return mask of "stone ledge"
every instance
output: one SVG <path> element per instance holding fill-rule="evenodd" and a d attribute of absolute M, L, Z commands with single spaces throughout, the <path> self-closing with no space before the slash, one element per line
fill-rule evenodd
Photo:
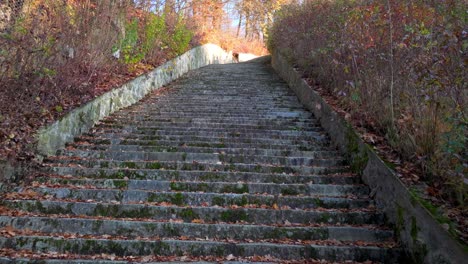
<path fill-rule="evenodd" d="M 37 151 L 39 155 L 45 156 L 54 155 L 58 149 L 63 148 L 67 142 L 71 142 L 77 136 L 89 130 L 95 123 L 116 111 L 129 106 L 141 100 L 145 95 L 173 81 L 189 71 L 212 64 L 234 63 L 232 54 L 226 52 L 216 45 L 210 44 L 206 44 L 195 48 L 176 58 L 166 63 L 150 72 L 140 76 L 116 89 L 108 92 L 96 98 L 90 102 L 72 111 L 56 122 L 40 129 L 36 135 L 37 143 Z"/>
<path fill-rule="evenodd" d="M 466 249 L 455 240 L 434 218 L 410 192 L 397 176 L 368 145 L 364 143 L 351 126 L 332 109 L 301 77 L 300 73 L 296 71 L 278 51 L 274 51 L 272 55 L 272 65 L 277 72 L 289 85 L 298 97 L 301 103 L 313 113 L 330 136 L 334 145 L 348 157 L 352 168 L 362 174 L 362 180 L 372 189 L 371 194 L 375 200 L 378 208 L 384 212 L 390 224 L 394 226 L 402 246 L 415 263 L 464 263 L 468 257 Z"/>

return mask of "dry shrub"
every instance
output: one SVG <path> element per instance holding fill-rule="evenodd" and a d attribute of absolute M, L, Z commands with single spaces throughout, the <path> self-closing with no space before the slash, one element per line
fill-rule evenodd
<path fill-rule="evenodd" d="M 468 199 L 466 186 L 467 162 L 466 138 L 467 134 L 467 77 L 466 73 L 468 37 L 465 27 L 466 15 L 464 1 L 326 1 L 311 1 L 305 5 L 291 5 L 283 9 L 276 19 L 269 43 L 271 48 L 278 49 L 315 79 L 332 94 L 339 98 L 343 106 L 352 113 L 357 113 L 364 119 L 362 125 L 385 135 L 388 141 L 400 154 L 402 158 L 418 164 L 423 170 L 425 179 L 433 184 L 445 186 L 445 197 L 460 205 L 465 205 Z"/>
<path fill-rule="evenodd" d="M 179 19 L 174 24 L 166 23 L 163 16 L 135 9 L 134 5 L 127 1 L 101 0 L 66 0 L 62 1 L 48 0 L 35 0 L 13 1 L 8 2 L 21 3 L 22 7 L 17 18 L 8 22 L 12 25 L 6 28 L 4 18 L 0 24 L 2 28 L 0 36 L 0 102 L 0 157 L 24 155 L 32 156 L 33 132 L 40 126 L 61 116 L 67 111 L 90 100 L 123 81 L 168 59 L 184 52 L 188 49 L 192 34 L 185 25 L 185 20 Z M 120 58 L 115 58 L 116 53 L 120 53 Z"/>

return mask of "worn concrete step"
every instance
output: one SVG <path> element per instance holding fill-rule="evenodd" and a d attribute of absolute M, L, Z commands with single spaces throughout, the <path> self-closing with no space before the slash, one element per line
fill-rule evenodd
<path fill-rule="evenodd" d="M 192 154 L 199 153 L 204 153 L 222 155 L 229 157 L 235 157 L 239 156 L 248 157 L 268 156 L 277 158 L 282 157 L 286 159 L 291 158 L 322 159 L 338 158 L 342 155 L 336 151 L 328 151 L 324 150 L 316 151 L 302 151 L 259 149 L 233 148 L 218 148 L 212 149 L 208 148 L 179 146 L 177 147 L 156 147 L 150 146 L 132 147 L 132 145 L 125 145 L 118 148 L 106 148 L 104 149 L 81 146 L 80 148 L 76 148 L 70 147 L 66 149 L 59 150 L 57 156 L 75 156 L 85 158 L 120 159 L 126 157 L 133 157 L 133 159 L 138 159 L 155 160 L 152 158 L 146 158 L 157 154 L 148 154 L 151 153 L 188 153 Z"/>
<path fill-rule="evenodd" d="M 295 115 L 298 117 L 283 117 L 278 114 L 266 114 L 259 116 L 247 116 L 239 115 L 221 116 L 213 114 L 214 115 L 205 115 L 201 118 L 200 115 L 191 115 L 173 116 L 167 115 L 162 116 L 155 113 L 151 115 L 146 116 L 148 117 L 136 119 L 131 116 L 127 115 L 120 117 L 116 116 L 106 119 L 107 123 L 117 122 L 127 124 L 133 124 L 158 123 L 158 122 L 162 123 L 166 122 L 173 123 L 179 122 L 184 123 L 230 123 L 251 124 L 249 123 L 258 124 L 265 124 L 267 123 L 275 125 L 275 124 L 310 123 L 317 124 L 317 121 L 306 116 L 292 113 L 291 116 Z"/>
<path fill-rule="evenodd" d="M 298 137 L 284 138 L 273 138 L 264 136 L 252 137 L 236 137 L 230 136 L 230 137 L 202 135 L 176 135 L 154 136 L 143 136 L 127 134 L 127 135 L 111 135 L 96 135 L 92 137 L 86 136 L 80 136 L 75 138 L 75 141 L 87 142 L 93 144 L 101 144 L 107 141 L 110 143 L 114 142 L 114 144 L 138 144 L 140 141 L 142 145 L 156 144 L 160 141 L 172 141 L 184 143 L 197 142 L 205 142 L 209 143 L 216 142 L 223 142 L 227 141 L 231 143 L 245 143 L 259 145 L 259 144 L 268 145 L 272 144 L 279 145 L 292 145 L 307 146 L 311 145 L 320 146 L 328 143 L 326 136 L 320 136 L 309 138 L 306 137 L 302 138 Z"/>
<path fill-rule="evenodd" d="M 130 145 L 85 145 L 69 144 L 66 148 L 58 151 L 56 156 L 65 156 L 70 155 L 75 156 L 76 155 L 85 157 L 87 156 L 100 155 L 100 153 L 111 152 L 170 152 L 203 153 L 224 154 L 233 155 L 256 156 L 274 156 L 297 157 L 322 158 L 339 157 L 343 156 L 335 150 L 331 150 L 323 149 L 312 151 L 284 149 L 245 148 L 225 148 L 186 146 L 187 145 L 167 146 L 152 146 Z M 88 152 L 91 154 L 83 154 Z M 220 147 L 225 147 L 224 145 Z"/>
<path fill-rule="evenodd" d="M 320 149 L 316 147 L 320 147 L 326 145 L 327 140 L 324 138 L 320 140 L 316 139 L 312 140 L 290 139 L 253 138 L 233 138 L 201 136 L 169 136 L 153 137 L 149 140 L 145 139 L 134 139 L 122 137 L 89 137 L 81 136 L 74 139 L 76 144 L 110 144 L 133 145 L 152 145 L 154 146 L 163 145 L 169 142 L 174 142 L 173 144 L 179 145 L 196 146 L 208 146 L 219 147 L 223 146 L 225 147 L 229 146 L 240 147 L 248 146 L 252 147 L 267 148 L 272 145 L 277 146 L 290 146 L 300 150 L 301 148 L 311 148 L 315 147 L 315 150 Z"/>
<path fill-rule="evenodd" d="M 130 238 L 159 236 L 164 237 L 183 236 L 194 240 L 198 238 L 223 239 L 246 240 L 282 239 L 307 240 L 328 240 L 351 241 L 356 240 L 370 242 L 380 242 L 391 241 L 393 236 L 393 231 L 372 225 L 368 226 L 299 226 L 295 227 L 281 226 L 251 225 L 228 224 L 218 223 L 207 224 L 203 223 L 165 222 L 136 221 L 120 220 L 72 218 L 62 218 L 36 217 L 32 216 L 22 217 L 0 216 L 0 229 L 8 226 L 16 229 L 28 228 L 30 230 L 45 233 L 78 233 L 81 235 L 100 235 L 123 236 Z"/>
<path fill-rule="evenodd" d="M 311 183 L 307 184 L 287 184 L 265 183 L 237 182 L 224 182 L 220 181 L 212 182 L 186 181 L 150 181 L 146 180 L 134 181 L 87 181 L 87 185 L 78 185 L 75 181 L 75 185 L 62 185 L 56 181 L 46 181 L 41 186 L 48 187 L 52 184 L 54 188 L 70 188 L 85 189 L 90 187 L 101 189 L 143 190 L 158 192 L 184 192 L 237 193 L 264 194 L 291 196 L 299 196 L 316 195 L 331 197 L 347 197 L 351 196 L 358 197 L 368 197 L 369 193 L 369 189 L 366 185 L 360 184 L 348 185 L 338 184 L 315 184 Z M 111 184 L 117 186 L 111 188 Z"/>
<path fill-rule="evenodd" d="M 77 148 L 81 147 L 96 148 L 102 147 L 109 148 L 117 148 L 120 146 L 129 146 L 133 148 L 138 147 L 156 147 L 158 148 L 167 147 L 171 148 L 176 147 L 193 147 L 209 149 L 219 149 L 223 148 L 236 149 L 240 148 L 245 149 L 279 150 L 286 151 L 332 151 L 332 148 L 325 146 L 320 146 L 311 142 L 306 145 L 280 144 L 269 144 L 252 142 L 250 143 L 241 143 L 223 140 L 215 141 L 192 141 L 188 142 L 182 141 L 160 140 L 156 141 L 144 141 L 113 139 L 115 140 L 95 138 L 97 139 L 89 139 L 76 141 L 66 145 Z"/>
<path fill-rule="evenodd" d="M 131 117 L 146 118 L 173 117 L 177 118 L 182 117 L 192 117 L 196 118 L 205 117 L 224 117 L 245 118 L 296 119 L 307 119 L 314 120 L 315 118 L 313 114 L 303 108 L 287 106 L 281 102 L 263 106 L 261 107 L 250 105 L 253 103 L 243 103 L 238 100 L 226 103 L 222 102 L 221 103 L 213 102 L 213 106 L 196 105 L 184 103 L 175 103 L 159 104 L 155 103 L 150 105 L 146 105 L 142 107 L 130 108 L 126 109 L 106 118 L 109 120 L 115 118 L 126 118 Z"/>
<path fill-rule="evenodd" d="M 118 203 L 74 202 L 63 200 L 4 200 L 3 203 L 10 208 L 39 213 L 44 214 L 49 214 L 97 216 L 117 218 L 147 218 L 157 220 L 182 219 L 186 222 L 191 222 L 197 218 L 205 222 L 248 223 L 254 223 L 257 225 L 268 224 L 266 225 L 291 223 L 296 224 L 324 223 L 334 225 L 342 224 L 353 225 L 371 224 L 378 225 L 384 223 L 384 215 L 372 208 L 340 209 L 327 209 L 323 208 L 303 210 L 304 209 L 284 209 L 280 210 L 274 209 L 250 208 L 235 208 L 215 206 L 209 207 L 198 206 L 188 207 L 172 205 L 122 204 Z"/>
<path fill-rule="evenodd" d="M 266 164 L 249 164 L 241 163 L 223 164 L 220 160 L 219 162 L 207 161 L 180 162 L 162 161 L 145 162 L 137 161 L 127 161 L 125 162 L 109 160 L 75 160 L 62 158 L 58 159 L 55 157 L 49 157 L 45 166 L 54 167 L 60 167 L 64 166 L 69 167 L 109 168 L 121 168 L 155 170 L 175 170 L 190 171 L 194 170 L 211 172 L 216 171 L 256 172 L 261 173 L 291 174 L 314 175 L 336 173 L 345 172 L 349 170 L 348 167 L 340 165 L 332 166 L 335 162 L 332 160 L 327 160 L 327 166 L 286 166 Z"/>
<path fill-rule="evenodd" d="M 146 135 L 127 133 L 119 133 L 103 134 L 97 133 L 92 136 L 86 135 L 82 135 L 80 139 L 92 138 L 104 139 L 102 138 L 115 139 L 119 139 L 123 142 L 128 141 L 152 141 L 161 140 L 190 141 L 220 141 L 239 142 L 244 143 L 242 142 L 250 143 L 251 141 L 262 143 L 266 142 L 267 144 L 275 142 L 275 143 L 288 144 L 304 144 L 306 145 L 311 143 L 316 144 L 323 144 L 328 141 L 326 136 L 318 134 L 314 136 L 278 136 L 259 133 L 245 134 L 238 132 L 230 134 L 208 133 L 200 133 L 196 132 L 192 133 L 187 132 L 185 133 L 163 133 L 163 135 Z"/>
<path fill-rule="evenodd" d="M 75 167 L 54 167 L 49 169 L 53 172 L 57 173 L 59 177 L 62 175 L 64 182 L 69 180 L 71 184 L 74 178 L 71 175 L 78 177 L 84 177 L 84 180 L 98 180 L 103 181 L 112 180 L 123 181 L 126 179 L 137 182 L 139 181 L 151 183 L 151 181 L 181 181 L 228 182 L 254 182 L 258 183 L 297 184 L 311 183 L 314 184 L 354 184 L 361 183 L 360 179 L 357 175 L 347 174 L 314 175 L 269 174 L 250 172 L 228 172 L 220 171 L 216 172 L 196 171 L 160 170 L 154 170 L 150 171 L 144 170 L 122 169 L 79 168 Z M 53 178 L 55 175 L 47 175 L 46 178 Z M 121 184 L 120 182 L 115 184 Z"/>
<path fill-rule="evenodd" d="M 199 112 L 187 112 L 185 113 L 176 111 L 172 112 L 163 113 L 160 111 L 156 110 L 154 111 L 150 111 L 138 113 L 123 113 L 106 118 L 103 122 L 106 123 L 113 123 L 117 122 L 124 123 L 131 123 L 133 124 L 141 122 L 147 123 L 152 122 L 173 122 L 177 121 L 193 123 L 200 122 L 213 122 L 217 123 L 221 120 L 231 121 L 235 122 L 239 121 L 246 122 L 252 122 L 259 121 L 263 122 L 267 121 L 284 122 L 292 122 L 319 125 L 318 121 L 312 117 L 310 113 L 284 112 L 281 113 L 277 112 L 269 112 L 261 113 L 257 112 L 251 113 L 225 113 L 214 111 L 210 113 L 202 110 L 195 110 Z"/>
<path fill-rule="evenodd" d="M 209 127 L 227 126 L 228 127 L 251 127 L 258 128 L 264 126 L 278 129 L 282 126 L 289 126 L 293 127 L 297 126 L 308 127 L 313 127 L 317 126 L 317 121 L 315 120 L 295 118 L 266 118 L 238 119 L 234 119 L 208 118 L 210 117 L 202 118 L 186 118 L 182 117 L 174 118 L 164 118 L 155 116 L 153 119 L 145 121 L 137 121 L 133 122 L 132 119 L 122 120 L 109 118 L 101 121 L 104 124 L 116 124 L 114 123 L 123 124 L 121 123 L 137 126 L 155 126 L 170 125 L 175 126 L 190 125 L 194 127 L 200 126 Z"/>
<path fill-rule="evenodd" d="M 249 134 L 254 134 L 263 133 L 267 135 L 274 135 L 279 136 L 283 135 L 287 136 L 314 135 L 318 133 L 323 133 L 323 128 L 318 126 L 313 128 L 308 128 L 307 130 L 303 130 L 299 128 L 292 130 L 271 130 L 248 128 L 239 129 L 237 128 L 209 128 L 201 127 L 189 128 L 185 127 L 181 128 L 177 127 L 167 127 L 163 129 L 155 127 L 153 128 L 139 128 L 128 125 L 123 128 L 112 128 L 105 126 L 98 126 L 92 129 L 91 132 L 93 134 L 129 134 L 127 133 L 146 135 L 173 134 L 198 133 L 203 135 L 207 133 L 217 133 L 236 136 L 240 133 Z"/>
<path fill-rule="evenodd" d="M 274 208 L 274 206 L 296 209 L 329 208 L 349 208 L 351 209 L 368 207 L 373 204 L 369 199 L 363 198 L 351 198 L 344 195 L 338 196 L 331 195 L 326 197 L 318 195 L 304 196 L 291 196 L 290 194 L 283 196 L 268 194 L 245 193 L 243 189 L 225 190 L 215 191 L 209 192 L 208 187 L 203 191 L 198 188 L 196 192 L 190 190 L 175 192 L 168 191 L 145 190 L 132 189 L 128 190 L 108 189 L 87 189 L 76 185 L 75 189 L 57 186 L 53 188 L 47 187 L 30 189 L 31 190 L 48 197 L 59 199 L 68 199 L 80 201 L 91 201 L 129 203 L 168 203 L 187 206 L 228 206 L 232 205 L 258 207 L 267 207 Z M 282 189 L 289 192 L 293 189 Z M 172 186 L 173 188 L 178 189 L 178 186 Z"/>
<path fill-rule="evenodd" d="M 114 122 L 106 122 L 104 121 L 98 125 L 98 127 L 107 128 L 119 128 L 134 127 L 139 130 L 146 129 L 160 130 L 161 129 L 171 129 L 176 128 L 181 129 L 185 128 L 196 129 L 211 129 L 221 129 L 238 130 L 253 129 L 260 130 L 258 129 L 269 130 L 291 130 L 289 131 L 300 130 L 305 131 L 317 129 L 317 126 L 313 124 L 303 123 L 281 124 L 283 125 L 267 124 L 249 124 L 227 123 L 221 123 L 217 122 L 213 123 L 193 123 L 175 122 L 171 123 L 167 122 L 154 122 L 134 125 L 130 124 L 125 124 Z"/>
<path fill-rule="evenodd" d="M 253 133 L 246 133 L 241 131 L 225 132 L 202 131 L 201 132 L 190 129 L 187 129 L 182 131 L 170 131 L 164 130 L 154 131 L 154 133 L 141 133 L 137 131 L 124 131 L 109 133 L 94 132 L 92 133 L 83 134 L 83 137 L 112 138 L 138 139 L 147 140 L 156 140 L 174 137 L 199 137 L 222 138 L 241 138 L 260 139 L 264 138 L 284 140 L 306 140 L 313 141 L 315 140 L 320 141 L 326 139 L 327 137 L 323 132 L 309 132 L 291 131 L 287 134 L 283 133 L 273 133 L 261 131 Z"/>
<path fill-rule="evenodd" d="M 108 118 L 106 123 L 111 124 L 116 123 L 137 126 L 137 127 L 146 126 L 179 125 L 177 126 L 189 125 L 189 127 L 217 127 L 221 126 L 236 127 L 253 127 L 260 128 L 264 126 L 269 126 L 277 129 L 281 126 L 285 126 L 293 128 L 303 126 L 313 126 L 313 124 L 309 124 L 311 121 L 307 119 L 273 119 L 269 118 L 257 119 L 251 119 L 247 120 L 243 119 L 228 119 L 206 118 L 201 118 L 197 119 L 193 118 L 181 118 L 162 118 L 145 121 L 132 122 L 131 120 L 115 120 L 112 122 Z"/>
<path fill-rule="evenodd" d="M 0 246 L 18 250 L 25 249 L 34 250 L 40 252 L 66 252 L 84 254 L 115 254 L 120 256 L 157 255 L 183 255 L 204 256 L 208 255 L 225 256 L 232 254 L 238 256 L 252 256 L 257 255 L 264 256 L 268 255 L 283 259 L 298 259 L 309 258 L 334 260 L 338 261 L 352 259 L 360 261 L 370 260 L 383 262 L 392 260 L 396 262 L 400 253 L 398 249 L 389 248 L 384 244 L 378 244 L 374 246 L 363 246 L 347 245 L 343 242 L 339 245 L 304 244 L 300 245 L 262 242 L 240 242 L 198 241 L 175 239 L 156 239 L 151 240 L 135 239 L 131 240 L 117 238 L 113 239 L 68 238 L 35 235 L 37 236 L 17 236 L 13 238 L 0 237 Z M 330 240 L 331 244 L 336 243 Z"/>
<path fill-rule="evenodd" d="M 94 153 L 90 151 L 83 152 L 69 152 L 62 156 L 56 156 L 48 158 L 46 162 L 49 160 L 53 163 L 55 159 L 66 160 L 77 160 L 81 159 L 86 160 L 97 160 L 128 161 L 143 161 L 147 162 L 158 161 L 172 161 L 195 162 L 219 162 L 232 164 L 233 163 L 245 163 L 246 161 L 255 163 L 281 165 L 282 166 L 333 166 L 346 165 L 347 163 L 344 158 L 330 156 L 325 158 L 321 157 L 286 157 L 282 156 L 238 155 L 215 153 L 199 153 L 177 152 L 102 152 Z"/>

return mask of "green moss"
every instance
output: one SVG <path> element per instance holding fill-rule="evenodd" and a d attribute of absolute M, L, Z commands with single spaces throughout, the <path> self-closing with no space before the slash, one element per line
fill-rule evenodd
<path fill-rule="evenodd" d="M 233 203 L 239 206 L 244 206 L 248 204 L 249 202 L 248 198 L 246 196 L 242 196 L 239 200 L 239 198 L 234 199 L 234 202 Z"/>
<path fill-rule="evenodd" d="M 332 218 L 331 214 L 330 214 L 326 212 L 325 212 L 318 218 L 317 222 L 322 223 L 330 223 L 332 219 Z"/>
<path fill-rule="evenodd" d="M 350 168 L 352 172 L 362 175 L 363 171 L 367 165 L 368 161 L 368 150 L 364 148 L 360 148 L 358 138 L 353 129 L 349 124 L 348 126 L 346 136 L 347 145 L 346 146 L 346 155 L 349 162 Z"/>
<path fill-rule="evenodd" d="M 197 187 L 196 185 L 196 190 L 192 190 L 191 188 L 187 188 L 190 189 L 192 191 L 198 191 L 205 192 L 209 192 L 211 188 L 210 187 L 207 183 L 198 183 Z"/>
<path fill-rule="evenodd" d="M 234 185 L 228 185 L 224 186 L 221 190 L 221 192 L 226 193 L 235 193 L 240 194 L 245 193 L 249 193 L 249 189 L 247 184 L 238 184 Z"/>
<path fill-rule="evenodd" d="M 145 168 L 147 169 L 151 169 L 158 170 L 162 168 L 162 164 L 158 162 L 154 162 L 152 163 L 146 163 Z"/>
<path fill-rule="evenodd" d="M 115 188 L 124 189 L 128 188 L 128 181 L 124 180 L 115 180 L 114 179 L 113 184 Z"/>
<path fill-rule="evenodd" d="M 125 168 L 136 169 L 137 167 L 137 166 L 135 162 L 131 162 L 127 161 L 126 162 L 122 162 L 120 165 L 120 167 Z"/>
<path fill-rule="evenodd" d="M 190 221 L 194 219 L 198 219 L 199 218 L 198 214 L 195 213 L 192 208 L 185 208 L 187 209 L 183 209 L 178 215 L 186 221 Z"/>
<path fill-rule="evenodd" d="M 221 175 L 213 173 L 208 173 L 206 174 L 205 174 L 201 176 L 200 175 L 200 180 L 205 181 L 214 181 L 223 179 L 225 178 Z"/>
<path fill-rule="evenodd" d="M 126 252 L 125 248 L 120 244 L 116 242 L 112 241 L 108 241 L 107 248 L 108 251 L 107 252 L 114 254 L 118 256 L 124 256 Z"/>
<path fill-rule="evenodd" d="M 165 201 L 161 194 L 153 193 L 152 193 L 148 194 L 148 196 L 147 201 L 151 203 L 159 203 Z"/>
<path fill-rule="evenodd" d="M 107 205 L 97 204 L 93 212 L 94 214 L 95 215 L 120 218 L 151 218 L 152 216 L 151 211 L 144 207 L 142 208 L 130 210 L 126 210 L 122 211 L 120 210 L 119 205 Z"/>
<path fill-rule="evenodd" d="M 247 221 L 248 217 L 246 212 L 239 210 L 228 210 L 221 213 L 221 220 L 225 222 L 232 222 L 243 221 Z"/>
<path fill-rule="evenodd" d="M 151 252 L 155 255 L 167 255 L 170 249 L 170 246 L 167 244 L 161 241 L 157 241 L 154 246 L 153 248 L 153 252 Z"/>
<path fill-rule="evenodd" d="M 170 185 L 170 189 L 173 191 L 186 191 L 188 188 L 187 184 L 182 182 L 171 182 Z"/>
<path fill-rule="evenodd" d="M 206 143 L 187 143 L 187 146 L 196 147 L 206 147 L 206 148 L 210 147 L 210 144 Z"/>
<path fill-rule="evenodd" d="M 180 236 L 180 234 L 179 230 L 175 228 L 173 224 L 169 223 L 163 225 L 163 228 L 167 236 Z M 155 232 L 150 232 L 153 233 Z"/>
<path fill-rule="evenodd" d="M 192 171 L 193 169 L 191 165 L 192 164 L 183 164 L 183 167 L 182 165 L 181 170 L 186 171 Z"/>
<path fill-rule="evenodd" d="M 309 249 L 309 258 L 314 259 L 319 259 L 321 258 L 321 254 L 319 254 L 318 250 L 312 246 L 310 246 Z"/>
<path fill-rule="evenodd" d="M 298 195 L 299 193 L 296 189 L 292 188 L 285 188 L 281 190 L 281 194 L 286 196 L 289 195 Z"/>
<path fill-rule="evenodd" d="M 311 151 L 314 150 L 310 147 L 303 146 L 299 146 L 298 150 L 301 151 Z"/>
<path fill-rule="evenodd" d="M 413 217 L 415 216 L 411 217 L 411 229 L 410 231 L 413 242 L 414 243 L 416 243 L 417 239 L 417 236 L 419 231 L 419 227 L 417 226 L 417 222 L 415 217 Z"/>
<path fill-rule="evenodd" d="M 109 162 L 105 161 L 103 161 L 100 163 L 100 167 L 103 168 L 109 168 Z"/>
<path fill-rule="evenodd" d="M 287 173 L 289 171 L 287 167 L 273 167 L 269 170 L 273 173 L 281 174 L 282 173 Z"/>
<path fill-rule="evenodd" d="M 227 167 L 225 167 L 225 171 L 232 171 L 230 172 L 235 171 L 236 171 L 236 168 L 234 164 L 231 164 Z"/>
<path fill-rule="evenodd" d="M 414 263 L 424 263 L 424 260 L 426 256 L 428 253 L 427 246 L 423 243 L 418 242 L 420 241 L 416 241 L 416 242 L 413 246 L 412 251 L 412 255 Z"/>
<path fill-rule="evenodd" d="M 224 198 L 220 196 L 216 196 L 212 198 L 212 205 L 224 206 L 226 203 L 226 202 L 225 198 Z"/>
<path fill-rule="evenodd" d="M 97 220 L 93 221 L 92 227 L 92 231 L 96 233 L 98 233 L 104 222 L 103 220 Z"/>
<path fill-rule="evenodd" d="M 182 156 L 182 160 L 185 161 L 186 161 L 187 157 L 187 153 L 183 153 Z"/>
<path fill-rule="evenodd" d="M 260 165 L 256 165 L 253 170 L 254 172 L 258 173 L 262 172 L 262 166 Z"/>
<path fill-rule="evenodd" d="M 72 251 L 77 253 L 78 252 L 86 253 L 90 254 L 97 253 L 102 250 L 102 247 L 94 240 L 85 240 L 80 249 L 76 243 L 75 246 L 77 247 L 72 247 Z"/>
<path fill-rule="evenodd" d="M 28 211 L 35 212 L 39 212 L 45 214 L 71 214 L 72 212 L 71 207 L 72 209 L 73 204 L 68 204 L 66 208 L 62 207 L 59 205 L 47 207 L 43 206 L 43 204 L 39 201 L 34 202 L 36 203 L 27 203 L 26 206 L 26 210 Z"/>
<path fill-rule="evenodd" d="M 109 139 L 95 139 L 94 142 L 94 144 L 99 145 L 109 145 L 111 144 L 111 140 Z"/>
<path fill-rule="evenodd" d="M 218 157 L 219 161 L 224 162 L 226 161 L 226 156 L 222 154 L 219 154 Z"/>
<path fill-rule="evenodd" d="M 176 195 L 175 193 L 171 199 L 171 203 L 176 205 L 181 206 L 184 204 L 185 198 L 183 194 L 181 193 L 176 193 Z"/>
<path fill-rule="evenodd" d="M 396 204 L 397 216 L 395 229 L 397 237 L 398 235 L 399 237 L 402 230 L 404 227 L 404 211 L 403 207 L 401 207 L 397 202 Z"/>
<path fill-rule="evenodd" d="M 319 198 L 313 198 L 313 203 L 318 207 L 324 207 L 324 203 L 323 200 L 322 200 Z"/>

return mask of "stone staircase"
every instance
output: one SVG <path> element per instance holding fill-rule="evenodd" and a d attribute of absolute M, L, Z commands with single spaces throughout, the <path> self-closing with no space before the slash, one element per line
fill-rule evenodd
<path fill-rule="evenodd" d="M 30 259 L 43 263 L 121 263 L 170 261 L 289 262 L 397 263 L 402 254 L 395 241 L 393 231 L 386 226 L 383 214 L 376 210 L 367 187 L 361 183 L 359 177 L 350 172 L 342 155 L 330 147 L 327 136 L 312 115 L 304 109 L 284 82 L 274 74 L 263 58 L 247 63 L 208 66 L 190 73 L 168 87 L 156 92 L 139 103 L 105 119 L 89 133 L 79 137 L 65 149 L 44 162 L 44 174 L 31 184 L 5 196 L 0 212 L 0 263 L 27 263 Z"/>

